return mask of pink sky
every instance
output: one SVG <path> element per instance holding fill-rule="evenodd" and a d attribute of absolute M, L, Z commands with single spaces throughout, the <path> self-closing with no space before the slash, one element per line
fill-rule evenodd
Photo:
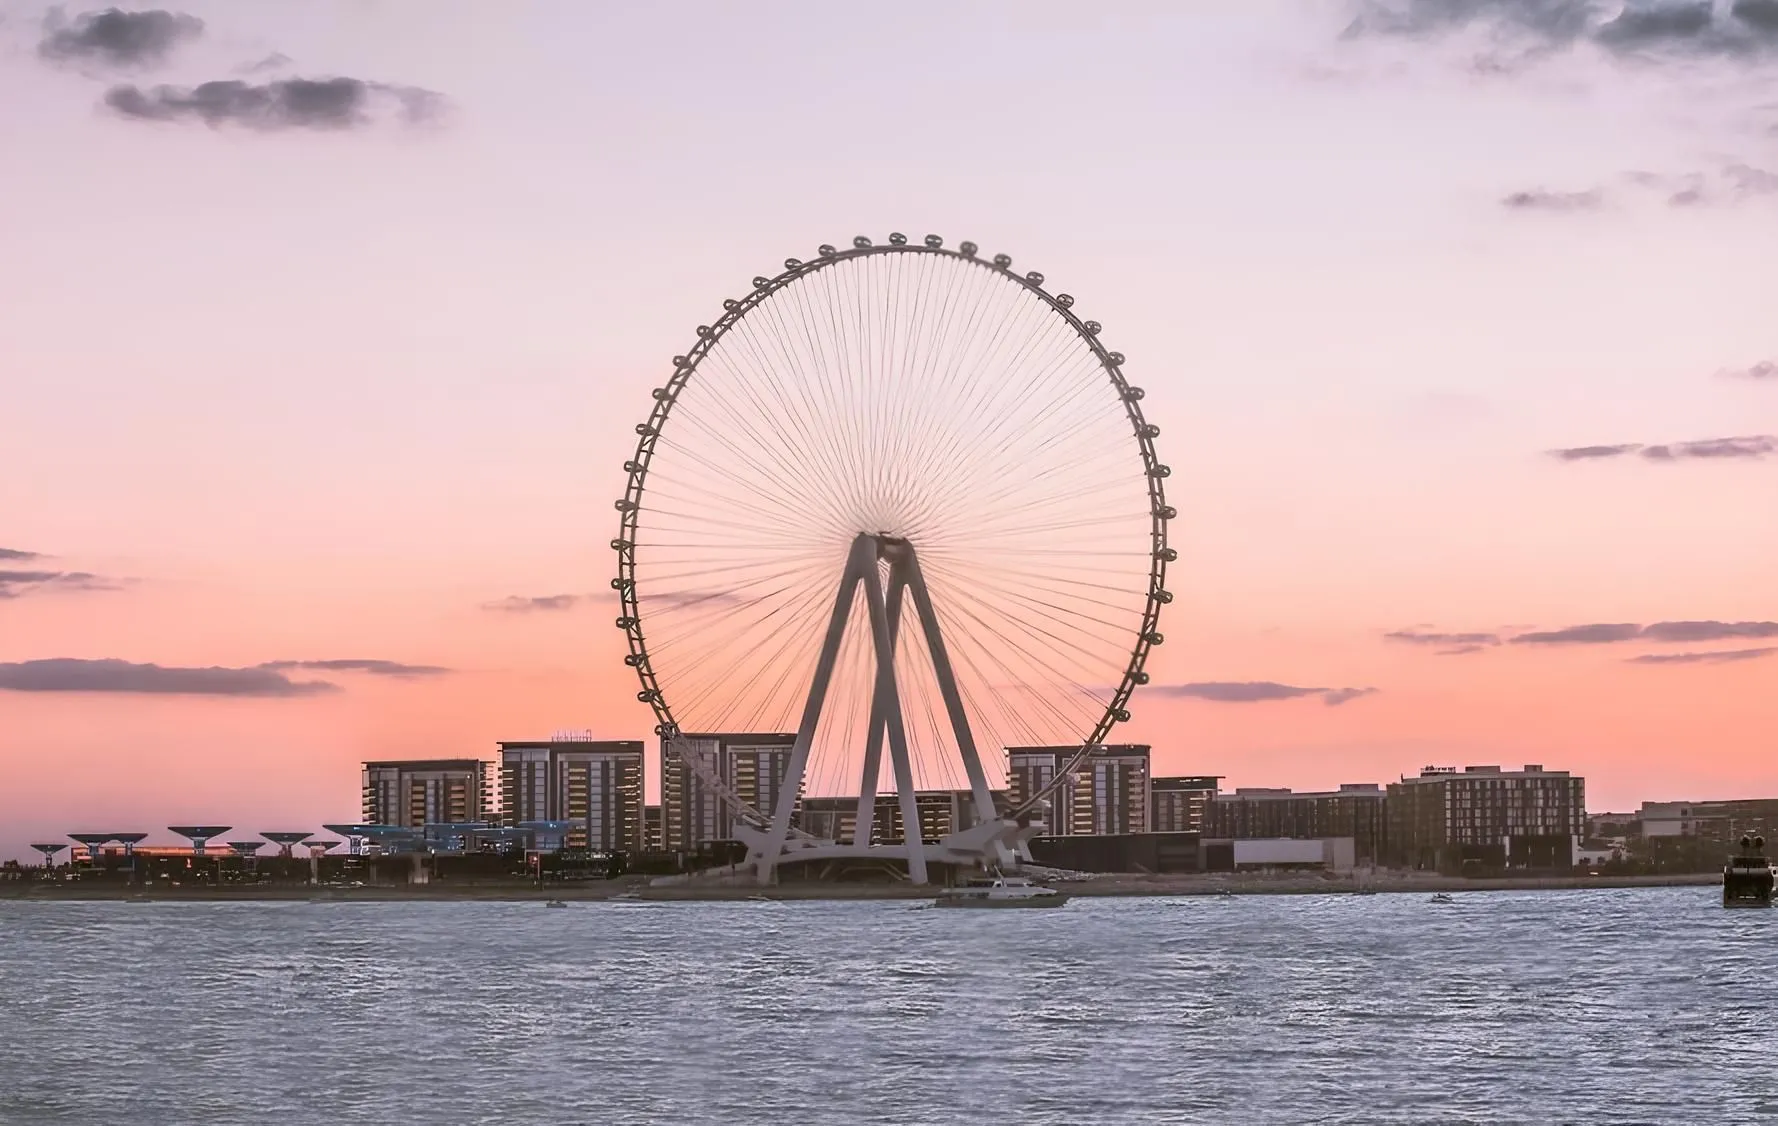
<path fill-rule="evenodd" d="M 1343 3 L 1123 4 L 1112 14 L 1052 3 L 706 6 L 695 22 L 640 6 L 343 3 L 254 10 L 213 1 L 177 7 L 205 22 L 155 60 L 116 57 L 91 36 L 45 58 L 48 29 L 28 11 L 0 23 L 0 150 L 10 154 L 0 228 L 0 550 L 0 736 L 0 858 L 69 831 L 217 820 L 254 832 L 356 817 L 362 758 L 491 754 L 494 742 L 577 728 L 629 739 L 651 730 L 604 603 L 520 615 L 484 609 L 498 599 L 604 591 L 631 430 L 677 354 L 751 276 L 854 235 L 936 231 L 1041 270 L 1105 325 L 1162 429 L 1179 561 L 1153 680 L 1118 737 L 1154 743 L 1158 769 L 1300 788 L 1389 779 L 1429 763 L 1542 764 L 1584 773 L 1595 810 L 1647 800 L 1778 793 L 1778 656 L 1638 663 L 1630 657 L 1778 648 L 1778 455 L 1558 458 L 1550 449 L 1691 442 L 1778 434 L 1778 346 L 1768 276 L 1778 248 L 1778 98 L 1723 4 L 1714 40 L 1598 35 L 1557 43 L 1524 26 L 1341 37 L 1356 8 Z M 346 129 L 218 123 L 134 118 L 100 104 L 108 89 L 229 79 L 259 85 L 333 75 L 438 92 L 437 112 L 414 124 L 366 87 L 367 121 Z M 59 658 L 243 669 L 271 661 L 369 659 L 452 669 L 411 678 L 318 669 L 341 692 L 281 698 L 23 690 L 28 663 Z M 1388 632 L 1521 634 L 1594 623 L 1744 623 L 1709 640 L 1494 644 L 1458 657 Z M 1378 691 L 1333 708 L 1315 697 L 1231 704 L 1178 693 L 1223 681 Z"/>

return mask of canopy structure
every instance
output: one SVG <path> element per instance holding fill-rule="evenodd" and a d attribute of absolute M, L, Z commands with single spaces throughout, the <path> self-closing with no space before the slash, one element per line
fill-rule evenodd
<path fill-rule="evenodd" d="M 55 855 L 69 846 L 56 842 L 48 842 L 46 843 L 35 843 L 30 846 L 33 850 L 39 851 L 44 857 L 44 866 L 49 867 L 53 865 Z"/>
<path fill-rule="evenodd" d="M 277 846 L 279 850 L 278 855 L 284 858 L 292 857 L 294 846 L 310 838 L 313 834 L 307 831 L 267 831 L 259 834 L 267 841 Z"/>
<path fill-rule="evenodd" d="M 257 840 L 226 841 L 229 848 L 238 855 L 244 857 L 257 855 L 258 851 L 264 842 Z"/>
<path fill-rule="evenodd" d="M 114 835 L 110 833 L 89 833 L 69 833 L 70 838 L 86 848 L 89 862 L 96 863 L 98 859 L 100 846 L 114 839 Z"/>
<path fill-rule="evenodd" d="M 111 839 L 121 843 L 126 857 L 133 857 L 135 847 L 143 841 L 149 834 L 141 832 L 130 832 L 113 834 Z"/>
<path fill-rule="evenodd" d="M 194 856 L 205 856 L 208 841 L 220 837 L 229 830 L 229 826 L 189 825 L 187 826 L 169 826 L 168 831 L 187 838 L 191 841 Z"/>
<path fill-rule="evenodd" d="M 418 840 L 418 835 L 414 830 L 403 827 L 383 824 L 327 824 L 322 827 L 347 839 L 349 854 L 360 855 L 365 844 L 375 844 L 380 850 L 398 851 Z"/>

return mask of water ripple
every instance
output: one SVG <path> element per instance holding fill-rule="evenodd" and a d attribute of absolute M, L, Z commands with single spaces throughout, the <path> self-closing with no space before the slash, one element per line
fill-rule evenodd
<path fill-rule="evenodd" d="M 1710 888 L 1471 894 L 1440 906 L 1416 896 L 1081 900 L 1056 913 L 916 911 L 904 903 L 588 904 L 553 913 L 534 903 L 258 904 L 0 903 L 0 1120 L 7 1126 L 230 1126 L 378 1123 L 555 1124 L 1099 1123 L 1756 1122 L 1778 1117 L 1772 992 L 1778 913 L 1721 911 Z"/>

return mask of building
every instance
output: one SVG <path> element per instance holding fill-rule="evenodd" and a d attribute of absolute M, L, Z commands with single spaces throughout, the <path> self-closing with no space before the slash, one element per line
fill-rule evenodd
<path fill-rule="evenodd" d="M 1149 830 L 1155 833 L 1204 832 L 1209 803 L 1219 793 L 1221 776 L 1178 776 L 1174 777 L 1153 777 L 1150 781 L 1150 799 Z"/>
<path fill-rule="evenodd" d="M 1294 793 L 1291 789 L 1239 788 L 1232 794 L 1218 794 L 1209 804 L 1204 834 L 1209 838 L 1240 840 L 1352 838 L 1357 864 L 1375 864 L 1385 859 L 1388 824 L 1385 790 L 1377 783 L 1342 784 L 1336 791 Z"/>
<path fill-rule="evenodd" d="M 490 819 L 492 808 L 488 762 L 477 759 L 388 760 L 364 762 L 362 772 L 362 823 L 417 829 L 429 823 L 465 823 Z"/>
<path fill-rule="evenodd" d="M 644 747 L 640 740 L 600 741 L 585 737 L 570 737 L 541 741 L 500 742 L 501 821 L 506 827 L 545 822 L 566 822 L 565 847 L 600 852 L 641 852 L 644 847 Z"/>
<path fill-rule="evenodd" d="M 1499 766 L 1425 767 L 1418 776 L 1404 778 L 1387 786 L 1387 852 L 1396 866 L 1456 873 L 1509 868 L 1564 869 L 1572 866 L 1577 839 L 1586 831 L 1584 780 L 1565 771 L 1545 771 L 1541 765 L 1527 765 L 1520 771 L 1503 771 Z"/>
<path fill-rule="evenodd" d="M 934 842 L 979 823 L 971 790 L 929 790 L 915 792 L 915 803 L 923 841 Z M 858 798 L 851 796 L 813 796 L 803 798 L 799 804 L 796 821 L 798 827 L 813 836 L 828 840 L 851 842 L 856 829 Z M 894 793 L 879 793 L 874 803 L 870 844 L 898 844 L 903 842 L 903 819 L 899 795 Z M 1007 791 L 991 791 L 997 810 L 1006 809 Z"/>
<path fill-rule="evenodd" d="M 662 851 L 662 807 L 656 803 L 644 806 L 644 851 L 657 852 Z"/>
<path fill-rule="evenodd" d="M 692 854 L 707 842 L 734 839 L 733 823 L 736 809 L 702 778 L 715 777 L 739 799 L 768 817 L 775 811 L 786 776 L 795 740 L 794 733 L 684 733 L 671 740 L 663 736 L 660 748 L 662 849 Z"/>
<path fill-rule="evenodd" d="M 1692 837 L 1726 845 L 1737 841 L 1743 835 L 1763 835 L 1771 839 L 1778 835 L 1778 799 L 1740 799 L 1696 802 L 1643 802 L 1637 818 L 1643 838 Z"/>
<path fill-rule="evenodd" d="M 1150 798 L 1150 746 L 1131 744 L 1095 745 L 1071 778 L 1049 796 L 1048 836 L 1142 834 L 1149 832 Z M 1015 809 L 1053 783 L 1058 773 L 1079 751 L 1079 747 L 1008 747 L 1007 754 L 1010 805 Z"/>

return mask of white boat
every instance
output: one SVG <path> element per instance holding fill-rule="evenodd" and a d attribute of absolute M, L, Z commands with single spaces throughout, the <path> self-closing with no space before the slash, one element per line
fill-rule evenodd
<path fill-rule="evenodd" d="M 1055 889 L 1036 884 L 1027 878 L 1016 876 L 993 875 L 971 879 L 965 885 L 944 889 L 934 903 L 941 907 L 1016 908 L 1057 907 L 1067 902 L 1068 896 Z"/>
<path fill-rule="evenodd" d="M 1443 892 L 1436 892 L 1431 895 L 1430 900 L 1431 903 L 1446 904 L 1453 903 L 1454 899 L 1450 894 Z"/>
<path fill-rule="evenodd" d="M 548 908 L 564 908 L 567 906 L 565 902 L 559 899 L 551 899 L 544 905 Z"/>

